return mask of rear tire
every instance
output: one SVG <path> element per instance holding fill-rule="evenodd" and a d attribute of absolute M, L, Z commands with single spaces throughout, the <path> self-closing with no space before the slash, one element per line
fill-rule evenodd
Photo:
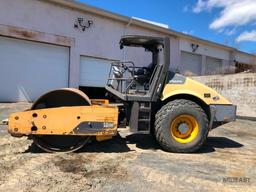
<path fill-rule="evenodd" d="M 170 101 L 170 102 L 166 104 L 157 112 L 155 120 L 155 135 L 156 139 L 164 150 L 171 152 L 188 153 L 197 152 L 195 151 L 199 150 L 204 143 L 207 137 L 209 130 L 208 122 L 208 118 L 204 110 L 197 104 L 189 100 L 181 99 Z"/>

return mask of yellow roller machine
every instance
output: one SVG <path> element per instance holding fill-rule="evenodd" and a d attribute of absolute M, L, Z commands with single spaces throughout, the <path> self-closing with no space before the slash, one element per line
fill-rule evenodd
<path fill-rule="evenodd" d="M 176 152 L 196 152 L 204 143 L 210 130 L 222 124 L 235 120 L 236 114 L 236 107 L 214 90 L 182 75 L 169 71 L 170 59 L 170 40 L 167 38 L 140 36 L 123 36 L 120 41 L 120 46 L 121 50 L 124 46 L 135 47 L 140 47 L 151 53 L 152 59 L 151 63 L 146 67 L 138 67 L 132 62 L 116 62 L 112 63 L 108 81 L 106 84 L 107 96 L 101 96 L 105 99 L 90 99 L 80 90 L 68 88 L 50 91 L 42 96 L 32 105 L 31 109 L 21 112 L 11 114 L 9 118 L 9 123 L 8 130 L 11 135 L 16 137 L 27 136 L 33 140 L 37 146 L 49 152 L 68 152 L 77 150 L 93 139 L 100 141 L 112 138 L 117 132 L 118 127 L 129 127 L 131 132 L 138 133 L 153 134 L 163 149 L 167 151 Z"/>

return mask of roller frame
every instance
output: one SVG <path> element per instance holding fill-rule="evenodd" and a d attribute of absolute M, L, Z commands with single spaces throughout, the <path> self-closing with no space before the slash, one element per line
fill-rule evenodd
<path fill-rule="evenodd" d="M 118 121 L 118 108 L 114 106 L 101 105 L 92 105 L 90 106 L 84 106 L 62 107 L 53 108 L 36 110 L 30 110 L 11 114 L 9 118 L 9 123 L 8 130 L 11 135 L 19 137 L 21 136 L 36 135 L 68 135 L 91 136 L 112 136 L 116 135 L 117 131 Z M 104 100 L 98 100 L 98 103 L 104 103 Z M 97 103 L 97 100 L 93 100 L 92 103 Z"/>

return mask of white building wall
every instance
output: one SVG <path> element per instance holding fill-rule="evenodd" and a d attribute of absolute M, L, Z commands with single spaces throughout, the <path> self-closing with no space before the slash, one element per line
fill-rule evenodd
<path fill-rule="evenodd" d="M 132 20 L 130 24 L 114 20 L 97 15 L 87 13 L 53 4 L 45 1 L 37 0 L 0 0 L 0 25 L 7 25 L 19 27 L 35 31 L 43 32 L 48 34 L 57 35 L 73 38 L 74 42 L 70 49 L 70 64 L 69 85 L 72 87 L 79 87 L 79 76 L 80 56 L 89 56 L 109 59 L 120 60 L 125 59 L 134 61 L 138 66 L 147 65 L 151 62 L 147 52 L 146 54 L 143 50 L 138 51 L 135 49 L 123 51 L 119 49 L 119 44 L 120 36 L 127 34 L 134 34 L 158 36 L 166 36 L 166 34 L 133 25 Z M 171 45 L 170 59 L 171 63 L 170 68 L 173 70 L 180 70 L 181 55 L 181 51 L 192 52 L 191 43 L 199 44 L 199 46 L 195 53 L 205 56 L 215 57 L 228 61 L 230 57 L 229 51 L 212 46 L 198 43 L 185 39 L 168 35 L 170 37 Z M 94 22 L 90 28 L 83 32 L 73 27 L 78 17 L 81 17 Z M 248 61 L 252 61 L 246 57 L 239 55 L 234 58 Z"/>
<path fill-rule="evenodd" d="M 142 49 L 138 52 L 136 49 L 123 51 L 119 49 L 119 41 L 121 36 L 125 34 L 135 34 L 157 36 L 165 36 L 156 31 L 152 31 L 137 27 L 135 27 L 131 22 L 130 26 L 127 26 L 128 23 L 123 23 L 108 19 L 103 17 L 82 12 L 58 6 L 51 3 L 35 0 L 14 0 L 8 1 L 4 0 L 0 0 L 0 24 L 8 25 L 51 34 L 74 38 L 75 42 L 70 51 L 70 86 L 77 87 L 79 83 L 79 76 L 80 56 L 90 56 L 109 59 L 120 60 L 125 59 L 134 61 L 139 66 L 148 65 L 151 59 L 146 52 Z M 87 20 L 92 20 L 94 24 L 83 32 L 75 28 L 74 25 L 78 17 L 84 18 Z M 179 55 L 176 55 L 177 49 L 177 42 L 172 44 L 172 62 L 172 66 L 176 62 Z M 171 42 L 175 42 L 174 38 Z"/>
<path fill-rule="evenodd" d="M 204 55 L 212 57 L 218 57 L 219 59 L 228 60 L 229 60 L 229 51 L 222 49 L 220 49 L 206 45 L 198 43 L 199 42 L 193 42 L 188 40 L 182 39 L 180 41 L 180 48 L 182 51 L 191 52 L 192 52 L 192 48 L 191 45 L 192 43 L 200 46 L 195 51 L 196 54 Z"/>
<path fill-rule="evenodd" d="M 242 63 L 249 64 L 256 64 L 256 57 L 254 56 L 252 56 L 246 53 L 234 53 L 234 58 L 237 62 L 238 61 Z"/>
<path fill-rule="evenodd" d="M 75 45 L 71 47 L 70 68 L 70 86 L 78 87 L 79 77 L 80 55 L 116 59 L 122 59 L 122 52 L 119 48 L 119 44 L 118 44 L 120 37 L 123 33 L 124 24 L 97 16 L 76 11 L 41 1 L 33 0 L 14 0 L 8 1 L 4 0 L 0 0 L 0 24 L 20 27 L 28 29 L 52 34 L 75 38 Z M 82 17 L 86 19 L 93 20 L 94 24 L 84 32 L 74 28 L 74 24 L 78 17 Z"/>

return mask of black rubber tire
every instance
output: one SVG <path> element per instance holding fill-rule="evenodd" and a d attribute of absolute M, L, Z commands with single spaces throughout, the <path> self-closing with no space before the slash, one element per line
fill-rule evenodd
<path fill-rule="evenodd" d="M 160 145 L 163 149 L 170 152 L 183 153 L 190 153 L 198 151 L 204 143 L 207 137 L 209 130 L 208 122 L 208 118 L 204 110 L 196 103 L 189 100 L 183 99 L 177 99 L 170 102 L 166 104 L 157 112 L 155 120 L 155 135 L 156 139 Z M 188 143 L 180 143 L 175 140 L 171 135 L 170 130 L 170 124 L 177 116 L 182 115 L 186 115 L 184 114 L 193 116 L 199 124 L 199 131 L 195 139 Z"/>

